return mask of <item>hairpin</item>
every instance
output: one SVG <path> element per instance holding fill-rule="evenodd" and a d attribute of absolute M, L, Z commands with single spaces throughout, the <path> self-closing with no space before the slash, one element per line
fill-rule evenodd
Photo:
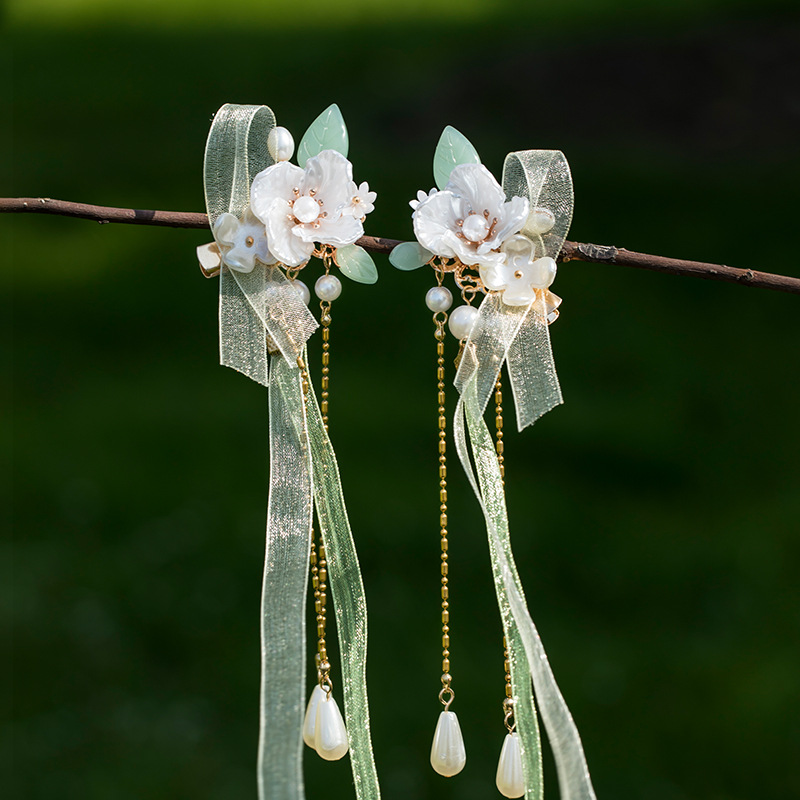
<path fill-rule="evenodd" d="M 331 307 L 343 288 L 335 270 L 356 281 L 374 284 L 378 273 L 370 256 L 355 243 L 363 234 L 363 218 L 374 209 L 375 193 L 353 181 L 346 126 L 338 107 L 333 104 L 314 121 L 299 143 L 297 166 L 290 163 L 295 144 L 289 131 L 277 125 L 269 107 L 227 104 L 213 118 L 205 153 L 205 197 L 214 242 L 197 249 L 203 273 L 220 277 L 220 361 L 269 388 L 270 481 L 261 616 L 261 674 L 258 773 L 259 797 L 302 798 L 303 741 L 327 761 L 342 758 L 349 750 L 357 799 L 377 800 L 379 792 L 372 751 L 365 677 L 366 641 L 366 604 L 358 561 L 345 508 L 335 455 L 328 435 Z M 313 590 L 317 640 L 317 680 L 307 706 L 305 702 L 306 639 L 305 620 L 309 570 Z M 333 695 L 332 667 L 326 644 L 329 586 L 336 613 L 344 704 L 344 720 Z M 317 399 L 310 379 L 306 343 L 321 323 L 322 329 L 321 403 Z M 314 256 L 320 259 L 324 270 L 313 286 L 320 303 L 320 324 L 309 311 L 310 290 L 298 277 Z M 320 538 L 315 539 L 312 524 L 316 510 Z"/>
<path fill-rule="evenodd" d="M 433 316 L 437 356 L 438 438 L 441 555 L 442 671 L 439 698 L 444 707 L 435 728 L 430 763 L 444 777 L 458 774 L 466 763 L 466 752 L 457 717 L 450 708 L 455 696 L 450 639 L 449 544 L 447 526 L 447 427 L 445 413 L 445 325 L 460 343 L 454 382 L 459 394 L 453 427 L 456 451 L 484 513 L 497 597 L 503 625 L 505 681 L 502 704 L 505 733 L 496 776 L 497 789 L 506 797 L 540 798 L 542 790 L 541 744 L 536 707 L 547 730 L 559 776 L 562 800 L 592 800 L 594 795 L 578 731 L 560 693 L 527 606 L 511 549 L 504 493 L 504 451 L 502 365 L 506 365 L 520 431 L 562 401 L 547 327 L 558 318 L 560 299 L 549 290 L 556 276 L 556 260 L 570 226 L 573 202 L 572 185 L 568 162 L 559 151 L 520 151 L 506 156 L 501 186 L 481 161 L 473 145 L 453 127 L 446 127 L 436 148 L 433 166 L 437 189 L 422 191 L 410 202 L 416 242 L 401 243 L 391 252 L 390 261 L 402 271 L 432 265 L 437 282 L 424 299 Z M 492 437 L 482 414 L 493 395 L 496 436 Z M 464 303 L 450 312 L 454 296 L 444 281 L 451 275 Z"/>

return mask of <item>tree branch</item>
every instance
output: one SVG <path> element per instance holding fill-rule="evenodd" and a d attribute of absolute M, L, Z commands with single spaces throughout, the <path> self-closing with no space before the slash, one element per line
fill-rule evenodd
<path fill-rule="evenodd" d="M 690 261 L 640 253 L 621 248 L 566 241 L 558 259 L 564 262 L 573 261 L 612 264 L 656 271 L 664 273 L 737 283 L 743 285 L 791 293 L 800 294 L 800 278 L 732 267 L 724 265 Z M 205 213 L 130 209 L 99 206 L 44 198 L 0 198 L 0 213 L 40 213 L 92 220 L 101 223 L 118 223 L 194 229 L 208 229 L 208 219 Z M 388 253 L 401 241 L 379 237 L 363 236 L 357 243 L 371 252 Z"/>

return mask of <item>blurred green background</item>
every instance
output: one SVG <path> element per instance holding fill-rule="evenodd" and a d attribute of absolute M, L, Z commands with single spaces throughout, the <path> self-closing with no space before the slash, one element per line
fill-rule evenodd
<path fill-rule="evenodd" d="M 469 137 L 495 175 L 512 149 L 560 148 L 571 161 L 575 184 L 574 239 L 800 275 L 795 247 L 800 169 L 800 19 L 795 4 L 751 0 L 635 3 L 624 0 L 567 0 L 552 4 L 444 0 L 307 2 L 132 0 L 13 0 L 5 6 L 2 194 L 52 197 L 110 205 L 202 211 L 202 156 L 209 120 L 223 102 L 268 103 L 296 138 L 330 101 L 340 104 L 349 126 L 356 175 L 380 193 L 367 232 L 409 238 L 408 198 L 432 184 L 430 161 L 442 126 L 452 123 Z M 13 701 L 13 774 L 4 784 L 9 797 L 95 800 L 255 798 L 258 678 L 258 614 L 268 473 L 266 391 L 217 363 L 216 282 L 202 279 L 193 252 L 209 233 L 17 216 L 0 218 L 5 267 L 4 344 L 13 344 L 11 426 L 13 539 L 3 543 L 5 565 L 12 555 Z M 561 268 L 555 289 L 565 300 L 552 337 L 566 403 L 522 435 L 507 434 L 507 482 L 515 550 L 531 609 L 583 738 L 599 800 L 779 800 L 798 795 L 800 567 L 799 297 L 612 266 L 571 263 Z M 438 709 L 438 557 L 434 339 L 423 299 L 433 275 L 396 272 L 382 256 L 375 288 L 348 283 L 334 308 L 331 425 L 363 569 L 370 614 L 369 678 L 376 759 L 386 800 L 495 797 L 494 773 L 503 733 L 501 635 L 480 511 L 456 465 L 451 471 L 452 655 L 457 707 L 470 757 L 464 773 L 448 781 L 432 773 L 427 758 Z M 349 763 L 324 763 L 308 753 L 306 775 L 309 798 L 352 798 Z M 548 796 L 556 797 L 556 776 L 547 761 Z"/>

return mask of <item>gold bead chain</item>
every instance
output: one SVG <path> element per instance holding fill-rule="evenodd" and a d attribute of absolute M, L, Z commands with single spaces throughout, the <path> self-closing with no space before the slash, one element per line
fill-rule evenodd
<path fill-rule="evenodd" d="M 322 368 L 321 391 L 321 406 L 322 422 L 327 432 L 328 425 L 329 389 L 330 337 L 330 325 L 332 320 L 330 311 L 331 303 L 328 301 L 320 301 L 321 316 L 320 320 L 322 327 Z"/>
<path fill-rule="evenodd" d="M 444 348 L 446 313 L 441 312 L 434 315 L 434 321 L 436 325 L 435 336 L 437 344 L 438 429 L 440 522 L 441 570 L 442 673 L 442 688 L 439 694 L 439 698 L 447 711 L 454 698 L 454 692 L 451 686 L 450 663 L 449 606 L 448 551 L 447 509 L 447 425 L 445 401 L 445 385 Z"/>
<path fill-rule="evenodd" d="M 509 654 L 506 637 L 503 638 L 504 656 L 505 684 L 505 697 L 503 702 L 504 718 L 504 722 L 509 732 L 513 732 L 516 726 L 516 722 L 513 717 L 514 711 L 514 701 L 511 680 Z"/>
<path fill-rule="evenodd" d="M 504 460 L 503 425 L 503 414 L 502 401 L 503 403 L 501 377 L 499 373 L 495 387 L 495 413 L 496 435 L 496 449 L 500 474 L 501 478 L 504 482 L 505 473 Z"/>

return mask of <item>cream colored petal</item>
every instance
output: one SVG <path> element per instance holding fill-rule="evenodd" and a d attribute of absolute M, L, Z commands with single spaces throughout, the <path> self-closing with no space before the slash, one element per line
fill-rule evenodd
<path fill-rule="evenodd" d="M 213 229 L 214 236 L 216 241 L 224 245 L 233 245 L 241 222 L 232 213 L 223 213 L 216 219 Z"/>
<path fill-rule="evenodd" d="M 302 189 L 305 194 L 314 191 L 317 199 L 322 201 L 324 210 L 331 214 L 337 213 L 350 202 L 352 196 L 349 192 L 349 188 L 352 182 L 352 163 L 340 153 L 333 150 L 326 150 L 307 160 Z"/>
<path fill-rule="evenodd" d="M 511 236 L 519 233 L 527 221 L 529 213 L 529 200 L 524 197 L 514 197 L 509 201 L 503 204 L 492 238 L 496 247 L 507 240 Z"/>
<path fill-rule="evenodd" d="M 269 167 L 256 175 L 251 186 L 251 200 L 250 207 L 254 215 L 263 222 L 267 223 L 267 217 L 270 208 L 276 199 L 287 201 L 293 200 L 294 194 L 293 189 L 301 186 L 304 176 L 304 171 L 299 167 L 284 161 Z"/>
<path fill-rule="evenodd" d="M 500 185 L 486 167 L 481 164 L 463 164 L 455 167 L 451 173 L 446 189 L 463 198 L 467 201 L 471 209 L 478 213 L 488 210 L 490 219 L 496 217 L 500 219 L 502 215 L 502 209 L 505 202 L 505 193 Z"/>
<path fill-rule="evenodd" d="M 304 241 L 292 233 L 296 225 L 287 201 L 280 199 L 275 199 L 269 209 L 266 215 L 266 224 L 270 251 L 278 261 L 288 266 L 298 266 L 304 263 L 310 258 L 313 251 L 313 244 Z"/>
<path fill-rule="evenodd" d="M 316 228 L 313 224 L 298 226 L 296 235 L 305 241 L 328 244 L 339 247 L 351 244 L 365 234 L 360 218 L 355 218 L 351 215 L 343 215 L 331 220 L 322 218 Z"/>
<path fill-rule="evenodd" d="M 452 242 L 457 228 L 456 222 L 459 217 L 459 204 L 457 199 L 451 192 L 443 191 L 427 197 L 421 201 L 412 215 L 414 231 L 418 240 L 425 248 L 438 255 L 449 257 L 455 255 Z"/>

